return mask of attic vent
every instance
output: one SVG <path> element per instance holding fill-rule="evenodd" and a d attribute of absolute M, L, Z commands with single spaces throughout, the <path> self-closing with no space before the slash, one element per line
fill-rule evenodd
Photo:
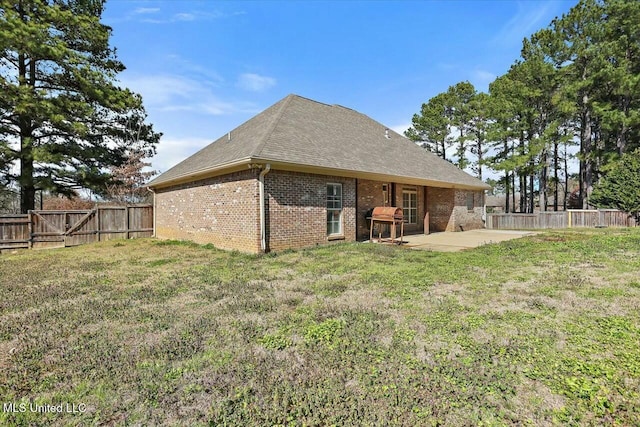
<path fill-rule="evenodd" d="M 390 139 L 389 130 L 387 127 L 385 130 L 385 138 Z"/>

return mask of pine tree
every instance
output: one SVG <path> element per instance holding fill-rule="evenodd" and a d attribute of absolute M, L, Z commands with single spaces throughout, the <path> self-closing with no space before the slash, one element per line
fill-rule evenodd
<path fill-rule="evenodd" d="M 34 208 L 36 188 L 62 194 L 72 194 L 73 188 L 79 186 L 97 191 L 102 190 L 110 178 L 107 167 L 121 165 L 126 159 L 127 150 L 133 148 L 153 152 L 160 137 L 145 121 L 146 116 L 140 96 L 118 86 L 116 75 L 124 70 L 124 65 L 116 59 L 115 49 L 109 46 L 110 28 L 100 22 L 105 0 L 0 0 L 0 134 L 0 166 L 15 163 L 19 165 L 20 172 L 16 175 L 5 169 L 3 174 L 8 180 L 17 182 L 21 192 L 21 211 L 25 212 Z M 130 131 L 136 129 L 138 147 L 130 147 Z"/>
<path fill-rule="evenodd" d="M 440 93 L 422 105 L 420 114 L 414 114 L 412 121 L 412 126 L 404 133 L 408 138 L 415 142 L 419 142 L 425 148 L 446 160 L 446 149 L 452 144 L 451 134 L 451 126 L 452 100 L 448 93 Z"/>
<path fill-rule="evenodd" d="M 640 209 L 640 149 L 636 149 L 635 151 L 623 154 L 611 167 L 609 171 L 603 177 L 594 188 L 589 203 L 600 208 L 609 208 L 618 209 L 634 215 L 639 221 Z"/>

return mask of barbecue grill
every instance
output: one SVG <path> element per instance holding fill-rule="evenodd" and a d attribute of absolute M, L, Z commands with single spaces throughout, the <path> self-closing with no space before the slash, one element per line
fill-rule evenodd
<path fill-rule="evenodd" d="M 390 233 L 390 243 L 397 243 L 401 244 L 402 242 L 404 231 L 404 222 L 402 209 L 397 207 L 375 207 L 372 212 L 370 221 L 370 242 L 373 242 L 373 230 L 375 225 L 378 224 L 378 242 L 382 242 L 382 224 L 389 224 L 391 228 Z M 400 239 L 398 243 L 396 240 L 396 233 L 398 224 L 400 227 Z"/>

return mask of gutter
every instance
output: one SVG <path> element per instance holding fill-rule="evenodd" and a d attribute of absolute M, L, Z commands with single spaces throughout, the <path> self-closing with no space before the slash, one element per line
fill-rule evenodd
<path fill-rule="evenodd" d="M 156 194 L 154 190 L 150 187 L 147 187 L 147 190 L 153 194 L 153 230 L 152 237 L 156 238 L 156 211 L 157 213 L 156 204 Z"/>
<path fill-rule="evenodd" d="M 260 215 L 260 222 L 261 244 L 261 250 L 264 254 L 267 248 L 266 241 L 266 220 L 265 203 L 264 182 L 264 178 L 266 174 L 270 171 L 271 167 L 270 163 L 267 163 L 264 169 L 260 172 L 258 182 L 259 180 L 259 193 Z"/>

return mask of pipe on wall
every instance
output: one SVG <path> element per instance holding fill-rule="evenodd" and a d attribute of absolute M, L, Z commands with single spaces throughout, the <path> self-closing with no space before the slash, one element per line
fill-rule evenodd
<path fill-rule="evenodd" d="M 147 190 L 151 192 L 153 195 L 153 223 L 152 227 L 153 227 L 152 237 L 157 237 L 156 234 L 156 211 L 157 213 L 156 204 L 156 194 L 154 190 L 150 187 L 147 187 Z"/>
<path fill-rule="evenodd" d="M 265 202 L 264 179 L 265 175 L 271 170 L 271 166 L 268 162 L 260 173 L 259 176 L 259 193 L 260 215 L 260 221 L 261 243 L 261 250 L 263 253 L 266 252 L 267 247 L 266 242 L 266 221 Z"/>

